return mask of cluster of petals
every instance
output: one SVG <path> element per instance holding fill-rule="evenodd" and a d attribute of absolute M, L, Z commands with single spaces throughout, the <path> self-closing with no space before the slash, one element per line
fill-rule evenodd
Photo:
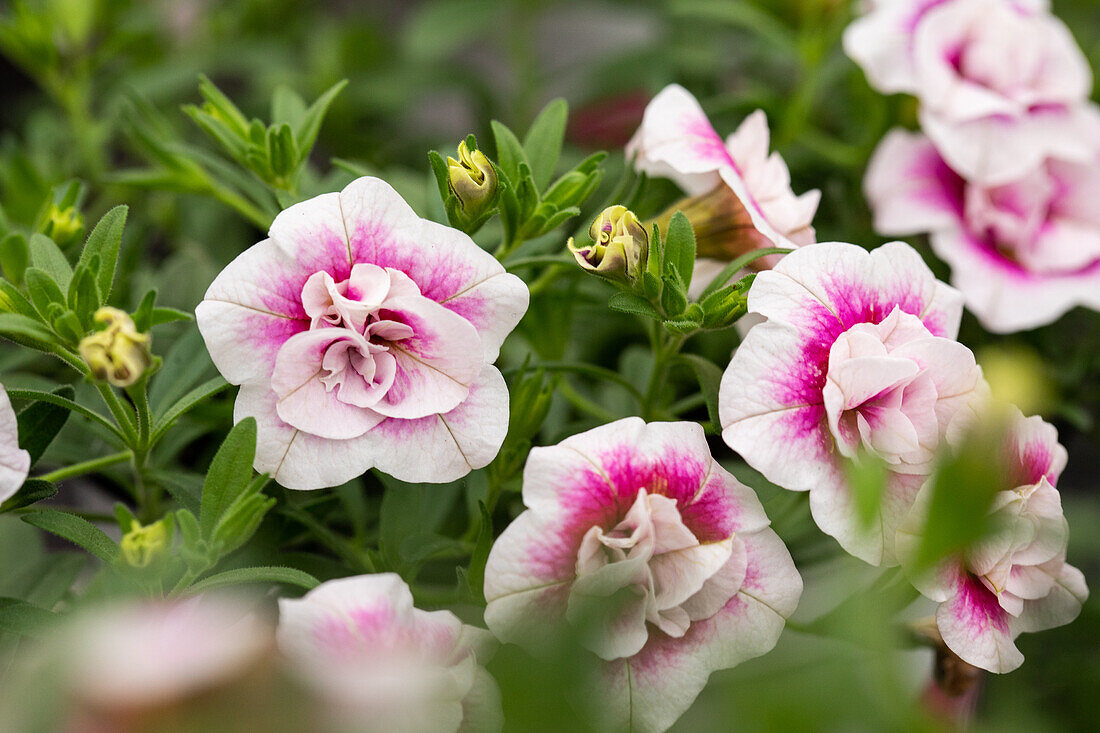
<path fill-rule="evenodd" d="M 482 666 L 496 645 L 489 632 L 466 625 L 448 610 L 429 612 L 414 608 L 412 593 L 398 575 L 388 573 L 344 578 L 324 582 L 300 599 L 281 599 L 277 636 L 279 649 L 305 684 L 327 701 L 332 730 L 423 733 L 487 732 L 499 731 L 503 723 L 499 691 L 494 680 Z"/>
<path fill-rule="evenodd" d="M 1092 82 L 1090 67 L 1065 25 L 1049 13 L 1046 0 L 882 0 L 846 30 L 844 44 L 847 54 L 861 65 L 871 83 L 883 93 L 907 92 L 920 99 L 920 124 L 952 168 L 967 179 L 995 186 L 1019 178 L 1049 157 L 1085 162 L 1093 160 L 1100 150 L 1100 114 L 1088 100 Z"/>
<path fill-rule="evenodd" d="M 924 596 L 939 603 L 935 618 L 940 636 L 951 651 L 970 664 L 999 674 L 1018 668 L 1024 659 L 1013 640 L 1021 633 L 1039 631 L 1069 623 L 1077 616 L 1089 593 L 1082 572 L 1066 563 L 1068 529 L 1055 483 L 1066 462 L 1066 450 L 1058 443 L 1055 429 L 1038 417 L 1026 418 L 1014 408 L 1008 432 L 1003 488 L 994 496 L 988 520 L 991 532 L 960 556 L 928 572 L 916 566 L 930 501 L 931 484 L 922 489 L 911 511 L 898 529 L 897 546 L 904 570 Z"/>
<path fill-rule="evenodd" d="M 507 430 L 507 388 L 494 363 L 503 340 L 527 310 L 528 288 L 462 232 L 418 217 L 387 183 L 370 177 L 356 180 L 339 193 L 324 194 L 286 209 L 275 218 L 267 239 L 244 251 L 213 281 L 195 315 L 215 365 L 229 382 L 240 385 L 234 418 L 255 417 L 259 426 L 255 467 L 291 489 L 312 489 L 341 484 L 373 467 L 406 481 L 449 482 L 489 463 L 499 449 Z"/>
<path fill-rule="evenodd" d="M 895 129 L 883 139 L 871 160 L 863 186 L 874 213 L 876 231 L 889 236 L 928 234 L 935 253 L 952 267 L 952 284 L 961 290 L 969 308 L 989 331 L 1014 332 L 1050 323 L 1078 304 L 1100 310 L 1100 208 L 1100 154 L 1087 163 L 1049 159 L 1020 179 L 993 187 L 966 180 L 950 168 L 928 137 Z"/>
<path fill-rule="evenodd" d="M 906 244 L 894 241 L 870 252 L 849 243 L 824 243 L 805 246 L 785 256 L 775 268 L 758 275 L 748 295 L 748 310 L 767 320 L 751 328 L 727 367 L 720 384 L 719 409 L 723 440 L 773 483 L 790 490 L 807 491 L 815 523 L 850 553 L 872 564 L 896 564 L 893 536 L 929 471 L 936 452 L 960 430 L 961 422 L 971 416 L 988 389 L 971 351 L 955 340 L 963 303 L 958 291 L 936 280 L 918 254 Z M 845 463 L 859 460 L 866 454 L 886 463 L 888 480 L 877 520 L 865 527 L 857 515 Z"/>
<path fill-rule="evenodd" d="M 815 233 L 812 223 L 821 194 L 815 189 L 798 196 L 791 191 L 789 169 L 779 153 L 769 153 L 769 130 L 765 114 L 758 110 L 747 117 L 735 132 L 723 140 L 714 129 L 696 98 L 681 86 L 672 83 L 655 96 L 646 108 L 641 125 L 626 148 L 627 159 L 633 158 L 636 169 L 651 176 L 669 178 L 691 197 L 720 188 L 735 201 L 737 214 L 727 227 L 738 230 L 743 243 L 736 248 L 741 252 L 770 247 L 794 247 L 815 242 Z M 704 271 L 717 275 L 717 270 L 702 261 Z"/>
<path fill-rule="evenodd" d="M 774 533 L 756 495 L 713 460 L 701 426 L 691 423 L 646 423 L 638 418 L 626 418 L 571 437 L 557 445 L 532 449 L 525 469 L 522 493 L 526 510 L 502 533 L 490 552 L 485 574 L 486 623 L 499 639 L 540 651 L 568 632 L 575 633 L 599 658 L 599 705 L 611 729 L 630 721 L 635 731 L 664 731 L 691 705 L 713 670 L 727 668 L 771 650 L 801 596 L 802 581 L 784 544 Z"/>
<path fill-rule="evenodd" d="M 19 447 L 18 425 L 17 418 L 5 389 L 0 384 L 0 503 L 15 494 L 23 484 L 28 475 L 30 467 L 30 454 Z"/>

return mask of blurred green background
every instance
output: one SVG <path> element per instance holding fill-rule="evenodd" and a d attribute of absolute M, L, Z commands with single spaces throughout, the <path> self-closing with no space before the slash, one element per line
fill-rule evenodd
<path fill-rule="evenodd" d="M 223 265 L 263 233 L 217 200 L 164 185 L 129 185 L 119 171 L 149 170 L 150 154 L 140 141 L 142 128 L 202 148 L 203 136 L 179 108 L 198 101 L 197 75 L 207 74 L 251 116 L 266 118 L 274 87 L 286 83 L 310 101 L 342 78 L 350 82 L 332 106 L 313 154 L 315 191 L 336 189 L 360 170 L 384 176 L 426 215 L 436 194 L 428 172 L 426 150 L 450 151 L 470 131 L 487 143 L 491 118 L 523 130 L 546 101 L 561 96 L 571 104 L 567 164 L 601 148 L 612 152 L 604 188 L 611 189 L 623 164 L 617 153 L 632 133 L 649 98 L 668 82 L 680 82 L 700 98 L 719 132 L 728 133 L 754 108 L 767 111 L 774 145 L 790 164 L 795 192 L 819 187 L 824 195 L 816 222 L 819 240 L 878 244 L 860 188 L 865 163 L 877 142 L 892 125 L 914 125 L 914 102 L 876 94 L 840 49 L 840 34 L 853 15 L 854 4 L 837 0 L 722 0 L 537 2 L 533 0 L 374 1 L 56 0 L 1 4 L 0 203 L 7 226 L 31 227 L 54 186 L 76 177 L 90 186 L 85 210 L 90 222 L 116 203 L 130 203 L 120 303 L 131 306 L 148 285 L 158 285 L 161 303 L 191 310 Z M 873 600 L 854 606 L 851 629 L 832 638 L 787 631 L 774 653 L 718 675 L 675 730 L 892 730 L 915 725 L 906 701 L 921 687 L 931 665 L 928 652 L 895 653 L 874 630 L 883 610 Z M 1015 336 L 990 336 L 967 315 L 960 338 L 980 354 L 1009 347 L 1036 354 L 1058 398 L 1047 417 L 1058 426 L 1071 460 L 1059 486 L 1071 529 L 1070 558 L 1095 584 L 1100 568 L 1100 316 L 1078 309 L 1051 326 Z M 985 679 L 977 714 L 978 728 L 993 730 L 1094 730 L 1100 715 L 1100 602 L 1094 595 L 1075 624 L 1019 640 L 1027 661 L 1017 673 Z M 857 563 L 835 558 L 835 548 L 795 509 L 783 516 L 786 497 L 764 488 L 761 496 L 807 576 L 807 604 L 822 610 L 874 577 Z M 574 327 L 562 335 L 576 357 L 624 371 L 638 328 L 593 302 L 572 313 Z M 1100 62 L 1100 2 L 1065 0 L 1053 3 L 1096 68 Z M 513 730 L 563 730 L 561 703 L 549 691 L 507 711 Z M 693 348 L 724 366 L 735 336 L 700 338 Z M 550 443 L 578 426 L 551 422 L 542 439 Z M 653 208 L 668 201 L 674 191 L 653 185 Z M 948 276 L 922 241 L 914 241 L 940 276 Z M 18 355 L 4 351 L 3 371 L 21 368 Z M 531 313 L 528 332 L 555 314 Z M 505 649 L 499 669 L 520 671 Z M 726 463 L 733 455 L 715 440 L 716 455 Z"/>

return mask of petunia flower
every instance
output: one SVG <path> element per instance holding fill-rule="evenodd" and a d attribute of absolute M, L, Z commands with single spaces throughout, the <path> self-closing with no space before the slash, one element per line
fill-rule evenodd
<path fill-rule="evenodd" d="M 720 383 L 719 408 L 723 439 L 752 466 L 781 488 L 810 492 L 810 507 L 817 525 L 850 553 L 872 564 L 896 564 L 893 545 L 895 529 L 911 504 L 954 420 L 968 416 L 987 388 L 971 351 L 954 340 L 961 315 L 961 296 L 954 289 L 937 281 L 917 253 L 905 243 L 893 242 L 871 252 L 843 243 L 813 244 L 790 253 L 773 269 L 759 274 L 748 294 L 748 310 L 767 320 L 754 326 L 736 351 Z M 859 522 L 845 464 L 869 454 L 889 468 L 887 485 L 878 516 L 868 527 Z"/>
<path fill-rule="evenodd" d="M 272 630 L 247 604 L 221 597 L 201 597 L 182 601 L 135 602 L 106 606 L 74 621 L 56 641 L 63 652 L 66 684 L 72 695 L 95 709 L 116 711 L 147 708 L 176 702 L 219 686 L 243 675 L 272 649 Z"/>
<path fill-rule="evenodd" d="M 244 251 L 214 280 L 195 315 L 215 365 L 229 382 L 241 385 L 234 411 L 236 421 L 252 415 L 259 424 L 255 467 L 290 489 L 312 489 L 341 484 L 373 467 L 406 481 L 449 482 L 489 463 L 499 449 L 506 431 L 508 394 L 502 376 L 493 365 L 503 341 L 525 312 L 529 296 L 526 286 L 462 232 L 419 218 L 389 185 L 375 178 L 360 178 L 338 193 L 325 194 L 290 207 L 275 218 L 267 239 Z"/>
<path fill-rule="evenodd" d="M 347 729 L 382 732 L 439 733 L 498 731 L 502 725 L 499 691 L 494 680 L 482 666 L 496 644 L 488 632 L 464 624 L 450 611 L 428 612 L 414 608 L 411 591 L 396 574 L 389 573 L 328 580 L 299 599 L 280 599 L 279 647 L 296 673 L 332 705 L 337 729 L 344 729 L 338 721 L 347 723 Z"/>
<path fill-rule="evenodd" d="M 1100 115 L 1088 99 L 1092 81 L 1088 62 L 1063 23 L 1048 13 L 1046 0 L 895 0 L 883 2 L 848 28 L 844 40 L 845 51 L 862 66 L 872 84 L 884 92 L 910 92 L 920 100 L 920 124 L 955 170 L 968 179 L 995 186 L 1016 179 L 1049 157 L 1085 162 L 1100 152 Z"/>
<path fill-rule="evenodd" d="M 5 389 L 0 384 L 0 503 L 14 495 L 20 489 L 27 477 L 30 467 L 30 454 L 19 447 L 19 439 L 17 418 Z"/>
<path fill-rule="evenodd" d="M 647 106 L 641 125 L 625 150 L 628 158 L 633 157 L 636 169 L 655 177 L 668 177 L 692 198 L 673 207 L 686 210 L 700 240 L 700 256 L 730 260 L 751 250 L 776 246 L 795 247 L 816 241 L 812 222 L 821 194 L 815 189 L 796 197 L 791 190 L 788 167 L 778 153 L 769 153 L 769 130 L 765 114 L 759 110 L 749 115 L 725 141 L 715 131 L 695 97 L 676 83 L 662 90 Z"/>
<path fill-rule="evenodd" d="M 691 423 L 645 423 L 638 418 L 626 418 L 571 437 L 557 445 L 532 449 L 523 475 L 523 500 L 527 508 L 501 535 L 491 550 L 485 572 L 486 622 L 496 637 L 540 651 L 564 630 L 573 629 L 600 659 L 599 698 L 611 729 L 629 720 L 636 731 L 664 731 L 692 704 L 712 671 L 727 668 L 771 650 L 800 597 L 802 582 L 782 541 L 774 533 L 756 495 L 713 460 L 701 426 Z"/>
<path fill-rule="evenodd" d="M 1021 633 L 1039 631 L 1069 623 L 1077 616 L 1089 593 L 1082 572 L 1064 562 L 1069 532 L 1055 485 L 1067 457 L 1054 428 L 1037 417 L 1026 418 L 1017 410 L 1012 411 L 1006 454 L 1005 489 L 994 495 L 989 520 L 993 531 L 960 556 L 929 572 L 916 566 L 931 496 L 931 485 L 922 489 L 912 509 L 897 531 L 897 550 L 907 575 L 922 594 L 940 604 L 935 617 L 940 636 L 949 649 L 968 663 L 996 673 L 1010 672 L 1024 661 L 1013 640 Z"/>
<path fill-rule="evenodd" d="M 1019 331 L 1050 323 L 1078 304 L 1100 310 L 1100 214 L 1095 203 L 1100 194 L 1100 155 L 1086 164 L 1051 159 L 1020 179 L 1000 186 L 984 186 L 964 180 L 946 164 L 927 137 L 895 129 L 884 138 L 872 158 L 863 186 L 874 213 L 876 230 L 885 235 L 930 234 L 933 250 L 952 267 L 952 284 L 961 290 L 968 306 L 987 329 L 997 332 Z"/>

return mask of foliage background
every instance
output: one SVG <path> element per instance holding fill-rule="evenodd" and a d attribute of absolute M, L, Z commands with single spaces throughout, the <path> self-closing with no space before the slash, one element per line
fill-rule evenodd
<path fill-rule="evenodd" d="M 605 193 L 619 177 L 622 145 L 633 131 L 648 98 L 668 82 L 681 82 L 701 99 L 720 133 L 730 132 L 752 109 L 763 108 L 771 121 L 773 144 L 790 164 L 795 192 L 817 187 L 824 193 L 816 223 L 819 240 L 878 244 L 859 188 L 867 158 L 887 128 L 915 123 L 911 100 L 878 96 L 840 49 L 839 38 L 854 9 L 840 0 L 685 0 L 626 2 L 544 2 L 521 0 L 291 2 L 287 0 L 62 0 L 41 34 L 42 46 L 28 58 L 1 32 L 0 202 L 9 225 L 31 227 L 52 187 L 77 177 L 90 185 L 84 213 L 90 223 L 118 202 L 131 205 L 115 304 L 132 309 L 146 288 L 157 285 L 161 303 L 191 311 L 221 266 L 263 236 L 259 229 L 210 196 L 130 184 L 118 173 L 147 167 L 134 127 L 153 120 L 166 138 L 204 144 L 179 105 L 197 102 L 196 76 L 206 73 L 250 115 L 265 117 L 274 87 L 286 83 L 310 100 L 344 77 L 350 83 L 333 104 L 313 154 L 315 191 L 336 189 L 361 169 L 389 179 L 423 215 L 441 215 L 425 154 L 430 147 L 449 153 L 469 131 L 488 142 L 491 118 L 523 130 L 546 101 L 562 95 L 572 106 L 565 162 L 570 165 L 599 148 L 611 151 Z M 853 625 L 827 635 L 787 631 L 774 653 L 718 675 L 675 730 L 723 730 L 779 730 L 891 729 L 916 725 L 906 702 L 931 664 L 927 652 L 896 653 L 874 630 L 880 609 L 871 601 L 852 608 Z M 1059 486 L 1071 529 L 1069 562 L 1081 567 L 1095 589 L 1100 569 L 1100 316 L 1078 309 L 1051 326 L 1008 337 L 990 336 L 966 315 L 960 339 L 982 356 L 992 349 L 1023 349 L 1036 356 L 1057 397 L 1049 412 L 1071 457 Z M 418 601 L 431 604 L 448 571 L 401 557 L 400 540 L 416 525 L 446 534 L 455 508 L 480 489 L 467 483 L 424 492 L 397 487 L 417 508 L 414 522 L 404 527 L 385 521 L 380 482 L 370 477 L 339 490 L 280 497 L 277 513 L 243 554 L 283 549 L 289 561 L 324 578 L 354 572 L 315 540 L 285 549 L 306 511 L 359 546 L 381 542 L 376 564 L 419 576 Z M 1073 625 L 1020 639 L 1026 665 L 1008 676 L 987 676 L 977 715 L 980 729 L 1091 730 L 1100 712 L 1100 601 L 1095 593 Z M 502 358 L 506 372 L 532 353 L 535 361 L 575 360 L 603 365 L 643 385 L 648 365 L 643 333 L 634 319 L 608 311 L 603 286 L 571 277 L 548 286 Z M 814 529 L 804 506 L 747 474 L 806 575 L 808 610 L 828 608 L 846 588 L 867 586 L 873 576 L 857 562 L 838 559 L 835 544 Z M 557 677 L 532 678 L 516 650 L 504 649 L 495 663 L 513 730 L 555 730 L 581 725 L 561 703 Z M 634 406 L 621 388 L 565 374 L 536 444 L 549 444 L 601 421 L 632 413 Z M 161 450 L 160 466 L 184 466 L 193 485 L 230 423 L 231 393 L 196 411 Z M 48 544 L 33 528 L 0 517 L 0 595 L 20 596 Z M 159 330 L 154 349 L 177 364 L 180 391 L 214 373 L 191 324 Z M 1054 9 L 1068 24 L 1095 67 L 1100 63 L 1100 6 L 1092 0 L 1055 0 Z M 4 385 L 50 388 L 60 368 L 6 345 L 0 349 Z M 63 486 L 64 505 L 105 513 L 121 492 L 109 473 Z M 59 467 L 96 453 L 92 434 L 72 420 L 42 465 Z M 687 348 L 724 366 L 737 336 L 732 331 L 695 338 Z M 674 189 L 654 181 L 639 214 L 653 214 L 674 196 Z M 519 507 L 513 492 L 495 517 L 498 531 Z M 745 477 L 728 448 L 714 439 L 715 456 Z M 687 419 L 707 420 L 699 401 L 683 405 Z M 672 386 L 689 395 L 692 376 L 675 372 Z M 948 274 L 919 239 L 913 242 L 943 278 Z M 587 226 L 588 212 L 568 226 Z"/>

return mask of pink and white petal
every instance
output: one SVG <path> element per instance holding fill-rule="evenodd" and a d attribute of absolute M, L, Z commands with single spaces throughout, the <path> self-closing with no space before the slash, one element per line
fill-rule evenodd
<path fill-rule="evenodd" d="M 959 568 L 957 562 L 946 562 L 937 567 L 923 568 L 918 565 L 921 544 L 924 535 L 932 492 L 931 483 L 925 483 L 918 492 L 911 507 L 902 520 L 895 533 L 895 554 L 907 578 L 922 595 L 935 602 L 942 603 L 952 596 L 958 580 Z"/>
<path fill-rule="evenodd" d="M 494 678 L 483 667 L 479 666 L 475 670 L 473 686 L 462 700 L 462 722 L 456 733 L 497 733 L 502 729 L 504 720 L 502 711 L 501 692 Z"/>
<path fill-rule="evenodd" d="M 772 246 L 793 248 L 797 247 L 783 232 L 779 231 L 765 210 L 765 201 L 757 199 L 756 195 L 738 168 L 731 166 L 726 166 L 719 171 L 720 178 L 730 189 L 742 204 L 749 215 L 752 223 L 759 234 L 765 241 L 760 242 L 759 246 L 766 247 Z M 790 192 L 787 186 L 786 191 Z"/>
<path fill-rule="evenodd" d="M 283 652 L 300 659 L 323 663 L 325 658 L 346 659 L 366 642 L 384 642 L 408 633 L 412 625 L 413 599 L 411 591 L 400 577 L 393 572 L 340 578 L 324 582 L 299 599 L 279 599 L 280 619 L 277 638 Z M 459 623 L 456 618 L 454 633 L 457 637 Z"/>
<path fill-rule="evenodd" d="M 582 643 L 602 659 L 609 660 L 631 657 L 644 646 L 650 634 L 647 624 L 648 595 L 638 590 L 649 583 L 650 573 L 645 556 L 639 555 L 617 562 L 609 563 L 594 571 L 577 577 L 570 590 L 565 617 L 577 631 Z"/>
<path fill-rule="evenodd" d="M 494 366 L 485 366 L 470 387 L 469 396 L 450 412 L 411 420 L 388 418 L 363 436 L 370 439 L 363 447 L 373 467 L 400 480 L 411 482 L 443 483 L 456 480 L 492 461 L 499 451 L 507 431 L 508 419 L 508 389 L 500 372 Z"/>
<path fill-rule="evenodd" d="M 288 489 L 299 490 L 311 490 L 339 485 L 359 476 L 372 466 L 370 446 L 373 430 L 351 440 L 335 440 L 323 438 L 297 430 L 280 419 L 276 410 L 277 395 L 268 385 L 260 383 L 250 383 L 241 386 L 234 408 L 234 421 L 238 422 L 246 417 L 255 417 L 258 425 L 257 450 L 253 466 L 256 470 L 270 474 L 273 479 Z"/>
<path fill-rule="evenodd" d="M 1098 151 L 1097 133 L 1100 128 L 1100 114 L 1090 102 L 1067 106 L 1034 110 L 1017 117 L 999 115 L 981 118 L 967 122 L 954 122 L 925 107 L 920 113 L 921 126 L 953 169 L 970 182 L 991 186 L 1006 184 L 1023 177 L 1049 157 L 1082 162 L 1091 161 Z"/>
<path fill-rule="evenodd" d="M 326 271 L 338 282 L 345 280 L 350 276 L 352 265 L 359 261 L 353 258 L 345 223 L 340 193 L 326 193 L 291 206 L 278 214 L 269 229 L 269 236 L 287 256 L 310 274 L 322 270 Z"/>
<path fill-rule="evenodd" d="M 0 384 L 0 503 L 16 494 L 26 479 L 30 468 L 30 456 L 28 452 L 20 448 L 18 442 L 18 427 L 17 418 L 5 389 Z"/>
<path fill-rule="evenodd" d="M 958 225 L 963 213 L 963 191 L 965 183 L 944 161 L 927 137 L 901 129 L 893 129 L 882 139 L 869 162 L 863 185 L 864 192 L 873 212 L 875 232 L 889 236 L 906 236 Z"/>
<path fill-rule="evenodd" d="M 918 3 L 886 2 L 878 5 L 865 15 L 853 21 L 845 30 L 843 36 L 843 47 L 846 54 L 862 68 L 871 86 L 885 94 L 916 91 L 918 84 L 912 60 L 913 28 L 923 8 L 918 9 Z"/>
<path fill-rule="evenodd" d="M 712 541 L 732 533 L 738 534 L 755 531 L 768 526 L 770 522 L 756 493 L 716 462 L 713 462 L 705 483 L 691 502 L 679 507 L 682 521 L 697 537 Z"/>
<path fill-rule="evenodd" d="M 692 621 L 700 621 L 711 617 L 720 611 L 743 586 L 747 575 L 748 565 L 748 554 L 744 543 L 740 537 L 733 537 L 731 544 L 731 551 L 729 559 L 715 574 L 710 577 L 698 592 L 681 605 Z"/>
<path fill-rule="evenodd" d="M 976 363 L 973 352 L 967 347 L 953 340 L 939 337 L 931 337 L 908 342 L 894 350 L 893 355 L 910 358 L 929 374 L 936 388 L 936 398 L 935 412 L 941 428 L 946 428 L 957 413 L 972 402 L 984 383 L 982 370 Z"/>
<path fill-rule="evenodd" d="M 717 170 L 732 165 L 732 160 L 721 137 L 716 133 L 695 97 L 680 85 L 673 84 L 666 87 L 652 99 L 646 109 L 639 129 L 626 147 L 626 158 L 633 158 L 636 169 L 655 177 L 668 177 L 690 195 L 696 195 L 710 190 L 718 181 Z"/>
<path fill-rule="evenodd" d="M 577 548 L 561 541 L 556 523 L 529 509 L 516 518 L 496 540 L 490 552 L 485 571 L 484 591 L 487 603 L 484 616 L 487 626 L 500 641 L 529 645 L 537 649 L 545 648 L 554 642 L 562 628 L 575 567 Z"/>
<path fill-rule="evenodd" d="M 873 565 L 890 567 L 898 564 L 895 543 L 897 530 L 911 508 L 926 477 L 921 475 L 890 472 L 877 515 L 866 526 L 860 519 L 851 490 L 846 481 L 819 485 L 810 492 L 810 505 L 812 516 L 820 529 L 836 539 L 847 552 Z"/>
<path fill-rule="evenodd" d="M 1077 617 L 1089 595 L 1089 591 L 1083 574 L 1076 568 L 1063 562 L 1056 572 L 1054 587 L 1046 597 L 1036 600 L 1025 600 L 1023 613 L 1012 622 L 1015 633 L 1041 631 L 1067 624 Z"/>
<path fill-rule="evenodd" d="M 997 597 L 975 578 L 962 573 L 959 578 L 954 595 L 939 606 L 936 615 L 938 629 L 947 647 L 965 661 L 973 665 L 995 673 L 1004 673 L 1014 670 L 1022 664 L 1023 656 L 1014 644 L 1009 615 L 999 605 Z"/>
<path fill-rule="evenodd" d="M 748 295 L 748 309 L 769 318 L 796 326 L 808 339 L 829 346 L 841 332 L 857 323 L 882 321 L 896 308 L 917 316 L 934 335 L 955 338 L 961 317 L 962 295 L 937 280 L 917 252 L 904 242 L 890 242 L 870 252 L 848 243 L 820 243 L 803 247 L 785 256 L 773 270 L 758 274 Z"/>
<path fill-rule="evenodd" d="M 723 440 L 754 468 L 774 483 L 790 490 L 806 491 L 824 482 L 835 482 L 840 479 L 833 442 L 826 423 L 821 391 L 825 379 L 824 366 L 827 362 L 828 344 L 813 351 L 815 345 L 807 342 L 794 327 L 769 320 L 752 328 L 733 356 L 720 384 L 719 409 Z"/>
<path fill-rule="evenodd" d="M 374 411 L 340 401 L 337 390 L 329 390 L 321 380 L 324 354 L 336 341 L 347 340 L 362 344 L 366 349 L 366 341 L 357 333 L 340 328 L 325 328 L 297 334 L 286 342 L 277 357 L 271 383 L 272 388 L 278 396 L 276 410 L 280 419 L 296 428 L 321 438 L 344 440 L 360 436 L 381 422 L 383 417 Z M 347 378 L 360 379 L 356 373 Z M 346 370 L 355 372 L 348 364 Z"/>
<path fill-rule="evenodd" d="M 1009 483 L 1014 486 L 1030 485 L 1038 482 L 1040 478 L 1045 478 L 1053 487 L 1056 483 L 1068 460 L 1067 450 L 1059 443 L 1057 429 L 1039 416 L 1024 417 L 1018 408 L 1011 406 L 1010 424 L 1009 461 L 1012 472 Z"/>
<path fill-rule="evenodd" d="M 302 306 L 301 293 L 306 281 L 316 271 L 300 266 L 296 259 L 282 251 L 270 238 L 252 246 L 236 257 L 215 279 L 195 311 L 197 324 L 214 363 L 226 380 L 234 384 L 269 379 L 279 348 L 292 336 L 309 328 L 309 319 Z"/>
<path fill-rule="evenodd" d="M 522 280 L 506 272 L 501 264 L 460 231 L 418 217 L 401 197 L 385 181 L 364 177 L 352 182 L 339 195 L 354 260 L 396 269 L 408 275 L 417 285 L 424 296 L 443 305 L 472 323 L 480 334 L 483 357 L 486 362 L 495 361 L 501 344 L 526 312 L 530 293 Z"/>
<path fill-rule="evenodd" d="M 390 352 L 396 360 L 397 369 L 392 386 L 372 409 L 388 417 L 404 419 L 414 419 L 451 411 L 466 399 L 471 385 L 481 372 L 483 364 L 478 332 L 470 322 L 437 303 L 421 296 L 391 298 L 381 312 L 382 318 L 410 326 L 414 335 L 390 345 Z"/>
<path fill-rule="evenodd" d="M 711 672 L 728 668 L 765 653 L 774 647 L 788 618 L 797 605 L 802 589 L 802 581 L 786 548 L 771 529 L 743 535 L 748 561 L 748 569 L 742 589 L 715 616 L 693 623 L 683 637 L 675 639 L 654 630 L 643 650 L 630 659 L 607 664 L 601 684 L 607 695 L 609 722 L 619 724 L 628 718 L 636 731 L 664 731 L 686 711 L 703 688 Z"/>
<path fill-rule="evenodd" d="M 962 292 L 968 308 L 974 313 L 985 328 L 996 333 L 1008 333 L 1032 329 L 1052 322 L 1077 305 L 1100 309 L 1100 262 L 1078 272 L 1060 275 L 1028 272 L 999 253 L 995 248 L 964 231 L 956 229 L 933 233 L 930 240 L 934 252 L 950 266 L 952 271 L 951 283 Z"/>

